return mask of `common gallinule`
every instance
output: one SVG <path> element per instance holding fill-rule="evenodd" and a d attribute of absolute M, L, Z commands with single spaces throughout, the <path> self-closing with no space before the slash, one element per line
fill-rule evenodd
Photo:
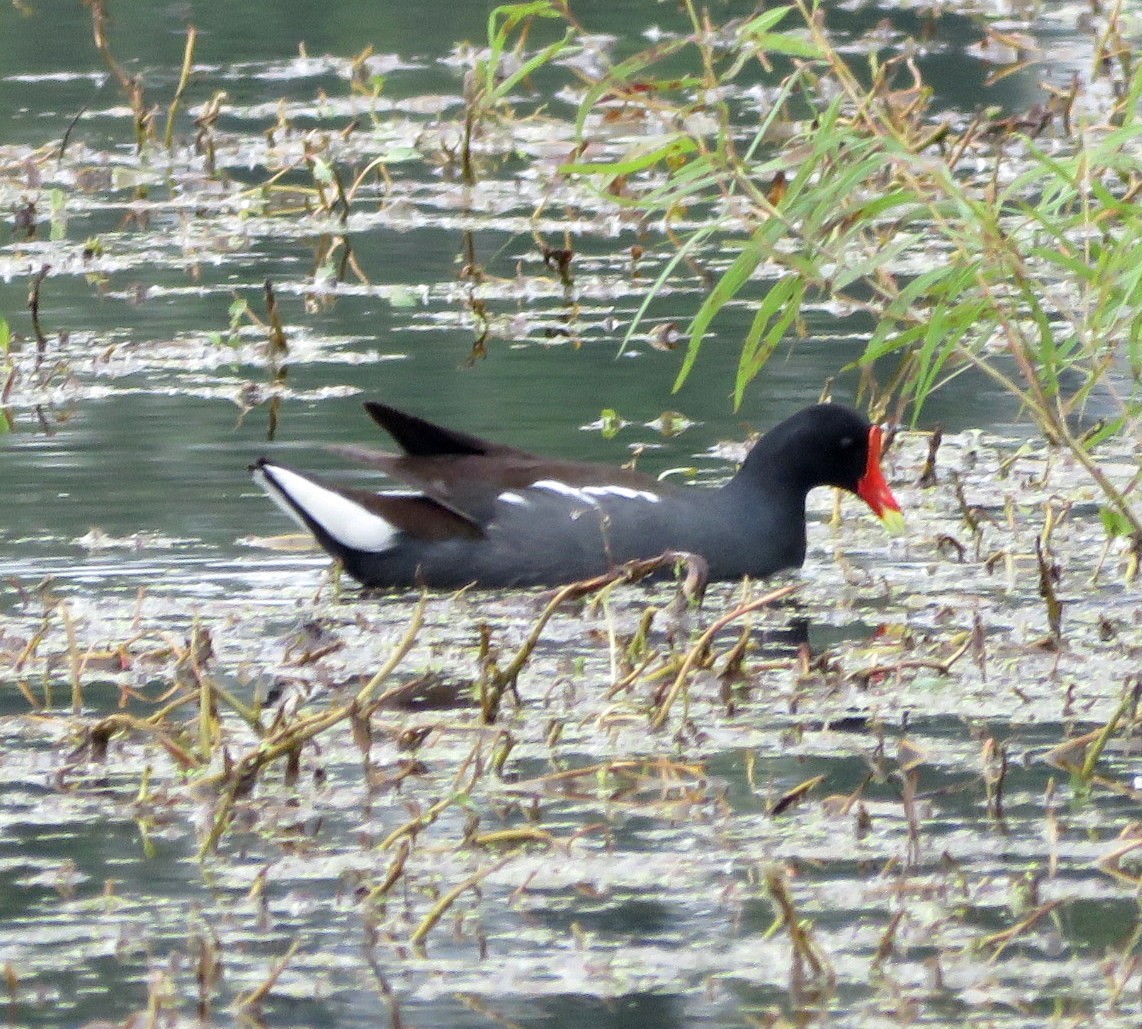
<path fill-rule="evenodd" d="M 735 476 L 718 489 L 675 486 L 632 471 L 587 463 L 550 460 L 438 425 L 383 404 L 369 402 L 365 409 L 404 451 L 398 455 L 351 446 L 333 449 L 416 488 L 414 492 L 381 492 L 335 487 L 261 457 L 251 468 L 255 482 L 364 585 L 458 587 L 473 583 L 489 587 L 555 585 L 597 575 L 618 564 L 674 549 L 704 556 L 712 579 L 764 576 L 803 564 L 806 550 L 805 497 L 813 487 L 831 485 L 858 494 L 891 531 L 902 526 L 904 517 L 880 470 L 882 430 L 856 411 L 832 403 L 805 408 L 774 427 L 755 444 Z"/>

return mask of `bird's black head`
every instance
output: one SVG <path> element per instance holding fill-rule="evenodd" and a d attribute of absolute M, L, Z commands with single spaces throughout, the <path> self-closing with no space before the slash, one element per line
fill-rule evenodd
<path fill-rule="evenodd" d="M 880 427 L 871 424 L 863 414 L 841 405 L 819 404 L 801 410 L 767 432 L 749 454 L 737 478 L 763 488 L 784 488 L 804 495 L 817 486 L 836 486 L 861 496 L 881 520 L 894 514 L 899 521 L 899 506 L 883 478 L 880 468 L 882 436 Z"/>

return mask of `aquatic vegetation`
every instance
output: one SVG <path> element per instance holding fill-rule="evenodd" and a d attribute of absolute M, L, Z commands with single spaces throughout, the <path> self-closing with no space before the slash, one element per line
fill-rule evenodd
<path fill-rule="evenodd" d="M 594 177 L 623 210 L 666 219 L 696 207 L 709 213 L 700 226 L 683 234 L 674 260 L 666 264 L 626 333 L 630 341 L 642 315 L 683 258 L 700 261 L 714 239 L 737 254 L 716 278 L 690 324 L 688 349 L 674 388 L 687 381 L 714 318 L 732 301 L 755 309 L 733 383 L 735 403 L 792 334 L 822 304 L 868 315 L 874 325 L 858 364 L 873 407 L 917 419 L 927 398 L 968 371 L 988 377 L 1017 399 L 1045 436 L 1072 452 L 1103 491 L 1115 534 L 1132 537 L 1132 574 L 1142 550 L 1142 516 L 1131 496 L 1139 478 L 1121 490 L 1101 474 L 1097 448 L 1110 435 L 1137 439 L 1142 413 L 1142 290 L 1138 157 L 1142 149 L 1142 68 L 1122 34 L 1122 4 L 1113 6 L 1095 38 L 1094 79 L 1110 82 L 1099 106 L 1080 106 L 1077 76 L 1032 116 L 1003 119 L 936 112 L 913 51 L 870 47 L 861 66 L 843 56 L 825 26 L 822 5 L 801 1 L 717 28 L 689 2 L 690 31 L 626 59 L 584 93 L 577 128 L 580 152 L 593 151 L 610 115 L 639 112 L 663 127 L 651 141 L 637 140 L 616 157 L 565 164 L 567 174 Z M 747 67 L 795 57 L 755 127 L 748 127 L 728 89 Z M 1081 420 L 1093 393 L 1111 398 L 1111 410 L 1087 431 Z M 891 377 L 881 385 L 876 373 L 888 363 Z M 678 77 L 682 57 L 695 71 Z"/>
<path fill-rule="evenodd" d="M 13 1023 L 499 1024 L 796 1025 L 855 1023 L 1136 1026 L 1140 1018 L 1139 603 L 1128 573 L 1137 555 L 1137 75 L 1128 5 L 1047 5 L 1048 28 L 1013 4 L 1002 22 L 973 4 L 847 29 L 848 5 L 763 11 L 722 25 L 667 4 L 644 37 L 602 37 L 560 3 L 519 3 L 494 9 L 478 43 L 439 54 L 379 52 L 355 37 L 349 57 L 301 51 L 261 61 L 220 59 L 207 32 L 178 32 L 170 67 L 136 66 L 114 20 L 94 42 L 89 69 L 0 77 L 34 112 L 0 148 L 0 198 L 13 230 L 0 241 L 0 866 L 5 872 L 0 942 Z M 811 496 L 810 559 L 798 578 L 713 587 L 697 607 L 692 582 L 632 585 L 633 568 L 555 593 L 360 594 L 296 538 L 277 538 L 260 502 L 241 491 L 263 437 L 340 439 L 336 416 L 381 377 L 466 393 L 483 414 L 534 393 L 552 432 L 598 418 L 567 450 L 631 444 L 641 469 L 715 480 L 729 473 L 747 431 L 774 422 L 760 400 L 744 427 L 716 411 L 792 388 L 785 369 L 817 347 L 815 371 L 900 422 L 886 460 L 911 531 L 896 541 L 820 492 Z M 968 26 L 999 87 L 1051 62 L 1068 70 L 1042 105 L 964 112 L 929 92 L 925 56 L 962 51 L 943 18 Z M 918 430 L 956 391 L 992 416 L 1003 394 L 1024 400 L 1039 432 Z M 555 419 L 598 355 L 605 361 L 585 417 Z M 691 387 L 656 418 L 680 369 Z M 538 364 L 564 376 L 539 396 Z"/>
<path fill-rule="evenodd" d="M 552 593 L 344 596 L 311 559 L 252 552 L 238 562 L 224 592 L 209 582 L 149 581 L 148 561 L 124 583 L 125 566 L 108 566 L 106 584 L 30 583 L 0 621 L 7 838 L 24 839 L 48 818 L 71 838 L 134 837 L 108 872 L 81 853 L 63 864 L 50 852 L 23 855 L 22 916 L 44 927 L 63 917 L 73 940 L 96 942 L 105 923 L 141 942 L 117 957 L 136 1009 L 223 1014 L 256 1006 L 269 1025 L 298 1017 L 292 1005 L 322 982 L 313 1018 L 354 1019 L 351 1008 L 444 1013 L 469 1002 L 524 1022 L 529 1005 L 571 994 L 587 1005 L 630 994 L 632 978 L 723 1025 L 752 1012 L 817 1021 L 836 1011 L 913 1010 L 938 1022 L 975 1013 L 1012 1026 L 1057 1010 L 1128 1025 L 1136 1002 L 1138 690 L 1135 598 L 1116 588 L 1084 600 L 1094 527 L 1076 513 L 1077 466 L 1044 448 L 962 434 L 945 436 L 926 486 L 910 485 L 931 454 L 927 435 L 902 432 L 891 451 L 897 487 L 914 529 L 888 556 L 872 520 L 828 524 L 829 498 L 814 494 L 810 565 L 799 583 L 713 587 L 699 610 L 675 585 L 630 587 L 619 574 Z M 0 947 L 14 968 L 13 1002 L 31 1024 L 40 1019 L 35 991 L 72 952 L 52 934 L 14 949 L 22 921 L 6 920 Z M 1065 612 L 1056 627 L 1032 571 L 1049 551 Z M 389 988 L 365 1001 L 359 977 L 380 972 Z M 58 998 L 53 1011 L 92 1012 L 86 1000 Z M 1043 512 L 1051 512 L 1047 540 L 1035 528 Z"/>

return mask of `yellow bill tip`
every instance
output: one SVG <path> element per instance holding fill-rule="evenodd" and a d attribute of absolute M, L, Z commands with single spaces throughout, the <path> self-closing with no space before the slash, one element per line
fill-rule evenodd
<path fill-rule="evenodd" d="M 887 533 L 893 536 L 905 535 L 907 526 L 904 516 L 901 511 L 893 509 L 885 509 L 878 517 Z"/>

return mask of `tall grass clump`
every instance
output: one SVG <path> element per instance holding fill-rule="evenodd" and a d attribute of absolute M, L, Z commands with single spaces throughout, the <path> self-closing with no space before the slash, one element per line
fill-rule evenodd
<path fill-rule="evenodd" d="M 1136 439 L 1142 411 L 1142 216 L 1139 208 L 1142 72 L 1120 30 L 1121 2 L 1106 14 L 1094 38 L 1091 76 L 1110 80 L 1105 106 L 1076 117 L 1079 79 L 1024 115 L 937 118 L 930 107 L 931 92 L 907 48 L 885 59 L 874 45 L 858 67 L 841 56 L 826 27 L 824 5 L 802 0 L 718 28 L 688 0 L 689 32 L 627 58 L 586 88 L 578 121 L 580 159 L 564 165 L 565 174 L 591 178 L 614 202 L 670 225 L 686 214 L 690 229 L 671 236 L 678 244 L 633 320 L 628 341 L 654 298 L 684 263 L 692 268 L 715 243 L 732 247 L 733 259 L 714 277 L 692 322 L 676 388 L 688 379 L 718 313 L 730 303 L 749 303 L 756 313 L 741 349 L 733 391 L 735 406 L 778 348 L 805 331 L 805 314 L 821 304 L 864 313 L 873 325 L 858 366 L 873 409 L 918 417 L 927 398 L 967 371 L 982 375 L 1016 398 L 1046 438 L 1072 452 L 1102 492 L 1107 533 L 1130 537 L 1135 558 L 1142 549 L 1142 506 L 1137 497 L 1138 478 L 1113 481 L 1099 462 L 1099 446 L 1111 438 Z M 603 162 L 588 160 L 600 105 L 646 104 L 669 131 Z M 759 75 L 770 84 L 764 114 L 750 125 L 733 98 L 744 79 Z M 1102 420 L 1082 417 L 1097 394 Z"/>

